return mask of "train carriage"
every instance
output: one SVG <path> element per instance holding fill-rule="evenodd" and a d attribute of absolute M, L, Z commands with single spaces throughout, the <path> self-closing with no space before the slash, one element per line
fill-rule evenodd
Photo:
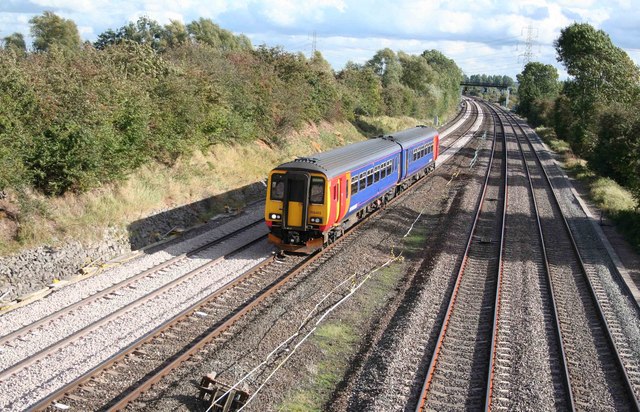
<path fill-rule="evenodd" d="M 409 180 L 421 176 L 425 170 L 431 170 L 436 159 L 438 142 L 436 129 L 421 126 L 396 134 L 356 143 L 282 164 L 271 171 L 269 175 L 265 208 L 265 219 L 270 229 L 269 240 L 283 250 L 309 253 L 334 240 L 366 213 L 384 204 L 406 185 Z"/>

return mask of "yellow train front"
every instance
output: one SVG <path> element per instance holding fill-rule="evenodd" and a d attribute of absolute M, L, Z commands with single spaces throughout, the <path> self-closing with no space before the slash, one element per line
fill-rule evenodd
<path fill-rule="evenodd" d="M 325 242 L 325 235 L 331 228 L 335 220 L 336 214 L 329 197 L 331 193 L 331 186 L 339 185 L 339 179 L 333 182 L 322 173 L 311 170 L 293 170 L 281 167 L 273 170 L 269 175 L 267 196 L 265 210 L 265 219 L 270 229 L 269 241 L 277 245 L 281 250 L 308 253 L 322 247 Z"/>

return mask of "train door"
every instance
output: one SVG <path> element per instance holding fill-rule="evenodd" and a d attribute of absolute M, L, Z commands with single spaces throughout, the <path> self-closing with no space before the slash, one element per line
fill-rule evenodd
<path fill-rule="evenodd" d="M 285 193 L 283 205 L 283 227 L 286 229 L 291 229 L 304 230 L 306 226 L 308 210 L 308 205 L 310 181 L 310 175 L 305 172 L 290 172 L 285 173 Z"/>
<path fill-rule="evenodd" d="M 404 169 L 401 175 L 402 179 L 403 179 L 408 176 L 409 172 L 409 151 L 407 148 L 405 151 L 404 149 L 404 154 L 405 160 Z"/>
<path fill-rule="evenodd" d="M 337 223 L 340 217 L 341 209 L 341 203 L 342 205 L 340 191 L 341 193 L 341 185 L 340 178 L 337 178 L 335 184 L 333 188 L 332 197 L 336 207 L 335 222 L 336 223 Z"/>
<path fill-rule="evenodd" d="M 337 209 L 336 222 L 340 221 L 343 218 L 347 211 L 349 203 L 347 200 L 347 196 L 350 185 L 347 183 L 351 181 L 350 180 L 350 174 L 340 177 L 337 182 L 338 205 Z"/>

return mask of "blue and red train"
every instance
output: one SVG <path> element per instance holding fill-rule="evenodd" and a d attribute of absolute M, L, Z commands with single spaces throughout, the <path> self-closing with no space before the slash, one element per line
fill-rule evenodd
<path fill-rule="evenodd" d="M 286 251 L 309 253 L 332 242 L 366 214 L 380 207 L 414 182 L 435 168 L 439 147 L 439 137 L 436 129 L 426 126 L 418 126 L 414 128 L 356 143 L 282 164 L 271 171 L 269 175 L 265 208 L 265 220 L 270 229 L 269 241 Z"/>

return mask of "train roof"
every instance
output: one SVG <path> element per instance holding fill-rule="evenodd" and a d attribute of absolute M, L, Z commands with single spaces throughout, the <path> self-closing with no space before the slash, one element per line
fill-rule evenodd
<path fill-rule="evenodd" d="M 437 130 L 432 127 L 421 125 L 413 128 L 394 133 L 389 135 L 385 135 L 383 138 L 399 143 L 401 146 L 406 147 L 423 142 L 426 136 L 432 138 L 438 134 Z"/>
<path fill-rule="evenodd" d="M 275 169 L 296 170 L 303 170 L 313 172 L 319 172 L 325 174 L 329 179 L 384 157 L 389 156 L 399 151 L 400 147 L 392 141 L 381 138 L 376 138 L 351 144 L 324 152 L 311 155 L 307 157 L 298 158 L 293 161 L 285 163 Z"/>

